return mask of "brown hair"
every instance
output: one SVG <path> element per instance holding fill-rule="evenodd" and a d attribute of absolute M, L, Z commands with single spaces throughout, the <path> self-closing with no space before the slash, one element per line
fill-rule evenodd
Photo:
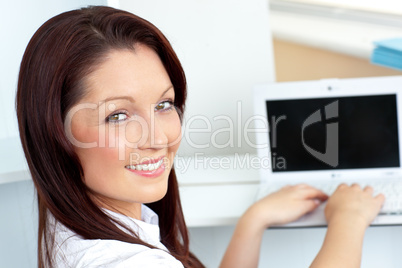
<path fill-rule="evenodd" d="M 52 236 L 47 219 L 49 211 L 56 220 L 86 239 L 111 239 L 153 247 L 141 240 L 134 234 L 130 235 L 116 225 L 120 224 L 107 216 L 90 198 L 88 189 L 82 180 L 83 170 L 78 157 L 65 134 L 63 122 L 68 111 L 84 95 L 83 79 L 103 61 L 106 54 L 114 49 L 134 49 L 134 44 L 143 44 L 154 50 L 159 56 L 170 78 L 175 90 L 175 105 L 182 114 L 186 98 L 186 80 L 181 64 L 165 36 L 151 23 L 130 13 L 108 7 L 95 6 L 63 13 L 50 19 L 39 28 L 28 44 L 21 63 L 16 101 L 17 113 L 21 141 L 37 193 L 39 210 L 38 255 L 38 267 L 52 266 Z M 204 267 L 189 250 L 189 240 L 181 206 L 175 173 L 173 169 L 170 174 L 167 194 L 161 200 L 148 205 L 158 214 L 160 221 L 161 241 L 168 249 L 170 253 L 187 267 Z"/>

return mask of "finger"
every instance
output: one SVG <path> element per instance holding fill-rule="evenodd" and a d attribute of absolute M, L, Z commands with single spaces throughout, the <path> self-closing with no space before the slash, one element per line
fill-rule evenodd
<path fill-rule="evenodd" d="M 354 183 L 350 186 L 352 187 L 350 188 L 361 189 L 360 185 L 356 183 Z"/>
<path fill-rule="evenodd" d="M 382 205 L 385 201 L 385 197 L 384 194 L 379 194 L 373 198 Z"/>
<path fill-rule="evenodd" d="M 298 189 L 314 189 L 319 190 L 315 187 L 308 184 L 302 183 L 300 184 L 299 184 L 292 186 Z"/>
<path fill-rule="evenodd" d="M 321 201 L 321 202 L 327 200 L 329 196 L 320 190 L 312 187 L 311 188 L 305 189 L 304 193 L 303 193 L 305 198 L 308 199 L 315 199 Z"/>
<path fill-rule="evenodd" d="M 349 186 L 345 183 L 341 183 L 337 188 L 338 189 L 343 189 L 348 187 Z"/>
<path fill-rule="evenodd" d="M 304 183 L 300 183 L 302 184 L 295 185 L 299 188 L 308 188 L 313 187 L 309 185 Z"/>
<path fill-rule="evenodd" d="M 373 194 L 374 190 L 371 186 L 367 186 L 362 190 L 365 192 L 371 195 Z"/>
<path fill-rule="evenodd" d="M 313 200 L 307 200 L 305 201 L 304 214 L 307 213 L 314 211 L 321 203 L 320 201 L 316 199 L 311 199 Z"/>
<path fill-rule="evenodd" d="M 294 185 L 290 185 L 290 188 L 298 190 L 299 189 L 303 189 L 308 187 L 308 185 L 306 184 L 296 184 Z"/>

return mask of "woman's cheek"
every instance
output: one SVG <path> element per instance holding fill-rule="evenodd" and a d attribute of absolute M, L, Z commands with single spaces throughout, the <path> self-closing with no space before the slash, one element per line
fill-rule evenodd
<path fill-rule="evenodd" d="M 70 125 L 66 125 L 65 128 L 66 134 L 72 144 L 78 147 L 87 148 L 91 148 L 99 145 L 99 134 L 101 130 L 99 126 L 88 126 L 88 124 L 85 120 L 81 119 L 79 120 L 71 120 Z"/>
<path fill-rule="evenodd" d="M 86 134 L 87 139 L 96 142 L 96 146 L 90 148 L 78 149 L 81 155 L 81 158 L 85 158 L 85 162 L 90 164 L 91 167 L 95 167 L 99 170 L 102 170 L 109 165 L 116 164 L 122 161 L 124 166 L 126 146 L 125 138 L 122 131 L 115 127 L 105 127 L 103 128 L 99 128 L 99 130 L 88 130 Z"/>
<path fill-rule="evenodd" d="M 170 150 L 178 151 L 177 150 L 180 144 L 182 136 L 182 128 L 181 123 L 179 119 L 175 119 L 177 120 L 173 120 L 167 124 L 166 124 L 165 128 L 167 133 L 168 141 L 168 146 L 172 148 Z"/>

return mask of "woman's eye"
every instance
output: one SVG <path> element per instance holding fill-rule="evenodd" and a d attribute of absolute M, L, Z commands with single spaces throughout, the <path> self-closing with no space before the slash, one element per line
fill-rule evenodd
<path fill-rule="evenodd" d="M 169 110 L 173 108 L 173 102 L 171 101 L 164 101 L 159 103 L 158 103 L 155 108 L 155 111 L 164 111 Z"/>
<path fill-rule="evenodd" d="M 127 114 L 123 113 L 115 113 L 117 114 L 113 114 L 109 116 L 108 115 L 107 121 L 113 123 L 115 123 L 126 120 L 128 118 Z"/>

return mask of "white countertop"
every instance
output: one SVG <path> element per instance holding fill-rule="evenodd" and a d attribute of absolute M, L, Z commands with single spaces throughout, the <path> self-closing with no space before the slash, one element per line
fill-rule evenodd
<path fill-rule="evenodd" d="M 246 165 L 255 155 L 241 155 L 219 156 L 211 156 L 206 159 L 199 157 L 184 158 L 190 163 L 188 169 L 184 170 L 176 167 L 176 173 L 179 181 L 182 204 L 186 222 L 189 227 L 230 225 L 235 224 L 239 218 L 245 211 L 255 200 L 258 188 L 260 182 L 258 169 Z"/>

